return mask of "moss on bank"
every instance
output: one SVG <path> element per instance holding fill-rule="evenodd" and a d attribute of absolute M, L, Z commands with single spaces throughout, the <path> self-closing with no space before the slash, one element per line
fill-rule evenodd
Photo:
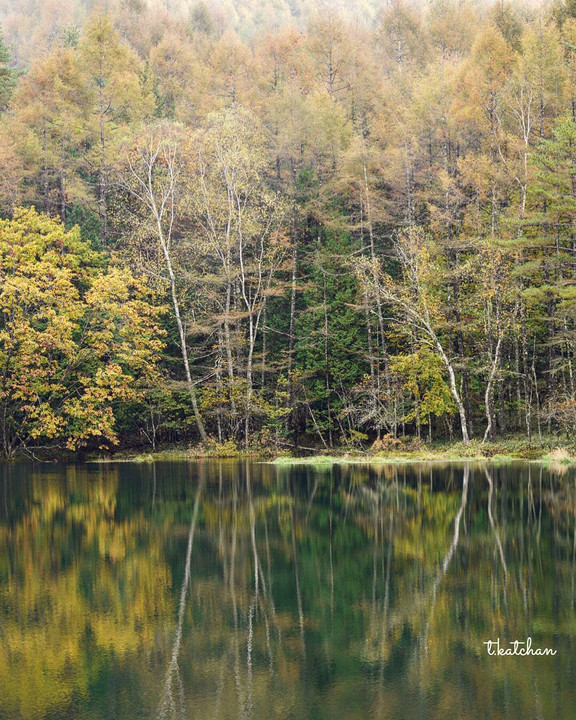
<path fill-rule="evenodd" d="M 576 463 L 576 446 L 568 443 L 559 443 L 558 437 L 543 438 L 542 444 L 529 443 L 526 437 L 514 437 L 482 444 L 480 440 L 473 440 L 468 446 L 461 443 L 439 443 L 432 445 L 416 443 L 412 440 L 405 444 L 399 443 L 391 448 L 379 449 L 376 444 L 369 450 L 343 448 L 322 452 L 320 448 L 317 454 L 294 456 L 279 452 L 275 449 L 259 446 L 246 449 L 231 442 L 222 443 L 210 442 L 192 447 L 169 447 L 157 452 L 132 453 L 124 452 L 103 457 L 92 457 L 89 461 L 106 462 L 144 462 L 207 459 L 247 459 L 272 462 L 281 465 L 303 464 L 328 465 L 339 463 L 397 463 L 474 460 L 503 462 L 517 460 L 534 461 L 548 464 L 565 465 Z"/>
<path fill-rule="evenodd" d="M 527 438 L 511 438 L 500 441 L 482 444 L 481 441 L 471 441 L 468 446 L 461 443 L 447 443 L 428 445 L 407 449 L 399 448 L 374 452 L 347 452 L 306 457 L 278 457 L 273 461 L 278 464 L 316 464 L 339 463 L 384 463 L 437 462 L 455 462 L 469 460 L 501 462 L 519 460 L 540 462 L 547 464 L 557 464 L 568 465 L 576 462 L 576 447 L 571 444 L 558 445 L 558 438 L 550 438 L 537 445 L 528 443 Z"/>

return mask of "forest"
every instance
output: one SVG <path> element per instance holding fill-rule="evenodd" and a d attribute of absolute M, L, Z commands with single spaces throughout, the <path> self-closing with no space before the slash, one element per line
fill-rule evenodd
<path fill-rule="evenodd" d="M 0 451 L 3 457 L 97 453 L 126 448 L 192 447 L 296 452 L 300 449 L 383 449 L 445 441 L 466 444 L 522 435 L 528 444 L 576 441 L 576 0 L 539 3 L 470 0 L 390 1 L 379 6 L 366 4 L 173 2 L 161 4 L 139 0 L 39 2 L 0 2 Z"/>

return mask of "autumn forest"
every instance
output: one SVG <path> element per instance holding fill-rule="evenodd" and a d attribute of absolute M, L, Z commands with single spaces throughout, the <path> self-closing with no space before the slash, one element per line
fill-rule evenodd
<path fill-rule="evenodd" d="M 576 438 L 576 1 L 483 3 L 479 0 L 394 1 L 368 4 L 182 2 L 0 0 L 0 453 L 5 457 L 96 453 L 125 448 L 193 447 L 279 451 L 386 448 L 438 442 L 488 442 L 517 435 L 536 445 L 549 436 L 572 444 Z"/>

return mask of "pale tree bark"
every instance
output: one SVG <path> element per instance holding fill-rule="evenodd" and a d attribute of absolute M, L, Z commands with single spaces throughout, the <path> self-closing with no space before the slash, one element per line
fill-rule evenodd
<path fill-rule="evenodd" d="M 490 371 L 485 391 L 485 410 L 487 421 L 487 425 L 482 442 L 483 445 L 491 435 L 496 418 L 496 414 L 494 406 L 494 385 L 501 365 L 502 349 L 502 344 L 505 332 L 511 324 L 513 325 L 516 319 L 519 307 L 518 301 L 516 301 L 511 318 L 505 322 L 503 328 L 501 302 L 499 298 L 499 292 L 496 292 L 496 322 L 495 320 L 497 337 L 493 355 L 491 358 L 491 364 Z M 488 325 L 488 318 L 487 323 L 486 335 L 489 339 L 491 335 Z"/>
<path fill-rule="evenodd" d="M 192 404 L 195 421 L 200 436 L 203 441 L 207 441 L 207 434 L 199 410 L 195 387 L 192 377 L 186 341 L 186 336 L 178 296 L 176 275 L 174 270 L 172 241 L 175 219 L 177 186 L 179 175 L 179 154 L 176 141 L 160 128 L 150 130 L 145 139 L 135 152 L 127 155 L 128 172 L 126 177 L 120 179 L 120 184 L 142 203 L 149 211 L 155 233 L 159 242 L 168 276 L 172 301 L 187 385 Z"/>
<path fill-rule="evenodd" d="M 401 308 L 404 312 L 407 320 L 424 335 L 429 344 L 437 351 L 445 366 L 448 374 L 451 393 L 456 403 L 458 409 L 461 427 L 462 437 L 464 444 L 469 444 L 470 440 L 464 404 L 458 388 L 453 362 L 448 356 L 440 340 L 438 335 L 431 324 L 427 308 L 421 315 L 420 311 L 413 308 L 400 298 L 384 290 L 382 294 L 385 301 L 397 306 Z"/>
<path fill-rule="evenodd" d="M 184 566 L 184 575 L 180 593 L 176 631 L 169 664 L 166 673 L 164 688 L 158 709 L 158 716 L 161 720 L 176 715 L 177 704 L 174 698 L 174 680 L 181 686 L 180 672 L 178 664 L 182 638 L 185 612 L 188 592 L 191 587 L 191 581 L 192 553 L 201 497 L 205 483 L 205 479 L 201 470 L 199 483 L 196 493 L 194 507 L 188 537 L 187 549 Z M 185 710 L 182 693 L 179 710 L 181 715 L 185 715 Z"/>
<path fill-rule="evenodd" d="M 226 292 L 225 307 L 222 321 L 224 336 L 228 378 L 231 390 L 234 382 L 234 367 L 232 345 L 231 319 L 233 286 L 233 265 L 232 256 L 233 234 L 233 226 L 235 210 L 233 200 L 229 192 L 227 193 L 226 206 L 223 219 L 214 208 L 207 165 L 200 152 L 198 160 L 198 188 L 199 202 L 203 219 L 204 231 L 211 249 L 215 254 L 221 265 L 225 280 Z M 232 415 L 236 415 L 234 399 L 231 398 Z"/>
<path fill-rule="evenodd" d="M 421 279 L 422 270 L 417 251 L 401 238 L 396 241 L 396 253 L 404 272 L 408 290 L 404 287 L 396 286 L 389 282 L 373 267 L 363 269 L 363 277 L 368 283 L 375 284 L 375 288 L 384 302 L 396 307 L 401 313 L 404 319 L 413 329 L 418 337 L 438 353 L 447 371 L 451 393 L 458 409 L 463 442 L 468 445 L 470 441 L 465 407 L 458 386 L 454 364 L 445 349 L 439 336 L 434 327 L 432 317 L 423 285 Z"/>
<path fill-rule="evenodd" d="M 268 216 L 264 221 L 256 241 L 256 247 L 252 249 L 250 261 L 251 269 L 247 265 L 245 256 L 247 249 L 247 240 L 244 235 L 243 228 L 243 214 L 244 206 L 238 192 L 234 189 L 237 211 L 238 251 L 240 266 L 239 278 L 241 293 L 248 317 L 248 350 L 246 370 L 247 390 L 245 428 L 245 440 L 248 445 L 250 416 L 253 391 L 253 375 L 254 353 L 262 316 L 266 303 L 266 294 L 270 288 L 276 268 L 276 263 L 270 254 L 269 242 L 270 234 L 276 219 L 273 215 Z"/>
<path fill-rule="evenodd" d="M 297 188 L 296 169 L 294 158 L 290 156 L 292 202 L 291 215 L 291 256 L 290 279 L 290 302 L 288 352 L 288 375 L 291 414 L 286 417 L 287 429 L 294 430 L 294 442 L 298 444 L 298 425 L 296 413 L 295 400 L 296 395 L 293 374 L 295 358 L 295 334 L 298 262 L 298 207 L 296 197 Z"/>
<path fill-rule="evenodd" d="M 369 240 L 370 255 L 373 267 L 376 268 L 376 256 L 371 204 L 366 162 L 365 156 L 363 159 L 363 172 L 365 199 L 366 217 Z M 390 382 L 388 362 L 388 356 L 384 326 L 384 320 L 381 300 L 379 293 L 376 293 L 376 303 L 378 323 L 378 328 L 380 332 L 380 340 L 387 392 L 390 396 Z M 377 276 L 374 276 L 375 281 Z"/>
<path fill-rule="evenodd" d="M 493 413 L 491 410 L 491 405 L 492 401 L 494 380 L 499 363 L 500 357 L 500 352 L 502 340 L 502 333 L 500 327 L 498 330 L 498 337 L 491 369 L 485 392 L 485 409 L 487 420 L 487 425 L 482 442 L 483 445 L 487 440 L 491 433 L 493 424 Z"/>
<path fill-rule="evenodd" d="M 435 332 L 430 326 L 426 325 L 425 328 L 430 336 L 444 363 L 448 372 L 451 391 L 458 408 L 461 426 L 462 437 L 464 444 L 468 445 L 470 441 L 464 404 L 461 398 L 457 385 L 455 372 L 452 363 L 447 356 Z"/>
<path fill-rule="evenodd" d="M 262 319 L 275 274 L 284 257 L 285 247 L 275 239 L 282 211 L 282 204 L 279 198 L 268 189 L 264 177 L 264 147 L 259 144 L 264 141 L 247 127 L 248 117 L 231 111 L 221 115 L 215 125 L 202 139 L 198 154 L 197 215 L 205 236 L 207 251 L 221 267 L 226 284 L 226 301 L 223 322 L 229 382 L 242 373 L 246 381 L 246 391 L 243 421 L 245 441 L 248 445 L 254 393 L 255 355 L 262 328 Z M 242 356 L 245 366 L 238 370 L 238 360 L 235 366 L 230 327 L 232 287 L 235 291 L 234 299 L 238 305 L 235 315 L 237 327 L 246 333 Z M 231 404 L 232 414 L 236 414 L 235 406 Z"/>

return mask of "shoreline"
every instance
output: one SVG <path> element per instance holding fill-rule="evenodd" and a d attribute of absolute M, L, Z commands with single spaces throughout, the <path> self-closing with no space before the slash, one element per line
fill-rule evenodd
<path fill-rule="evenodd" d="M 97 457 L 86 457 L 83 462 L 90 463 L 103 463 L 124 462 L 143 463 L 168 461 L 191 461 L 212 460 L 231 461 L 248 460 L 281 466 L 302 465 L 314 465 L 318 466 L 340 464 L 373 465 L 394 464 L 483 462 L 488 463 L 529 462 L 537 464 L 569 466 L 576 463 L 576 451 L 573 447 L 549 442 L 544 448 L 534 448 L 517 441 L 502 441 L 504 442 L 482 445 L 478 442 L 465 446 L 460 443 L 456 443 L 416 449 L 397 449 L 375 453 L 368 451 L 349 451 L 335 448 L 329 453 L 321 453 L 304 456 L 291 455 L 265 450 L 230 451 L 229 447 L 225 449 L 216 447 L 204 451 L 197 448 L 168 448 L 154 452 L 127 452 Z"/>
<path fill-rule="evenodd" d="M 325 466 L 338 464 L 343 465 L 396 465 L 416 463 L 460 463 L 471 462 L 496 463 L 523 462 L 567 468 L 576 463 L 576 445 L 568 441 L 560 442 L 558 437 L 547 436 L 536 446 L 523 436 L 512 436 L 498 441 L 483 443 L 479 440 L 472 440 L 467 446 L 460 442 L 441 442 L 431 445 L 416 442 L 410 437 L 392 447 L 383 447 L 375 442 L 370 448 L 316 448 L 310 447 L 294 448 L 293 454 L 284 449 L 258 446 L 244 448 L 229 441 L 222 444 L 215 442 L 196 445 L 170 445 L 162 446 L 154 451 L 140 447 L 124 446 L 112 452 L 93 452 L 78 456 L 72 453 L 58 456 L 45 455 L 31 459 L 23 454 L 8 460 L 0 460 L 0 464 L 23 461 L 70 464 L 140 463 L 215 460 L 233 462 L 248 461 L 286 466 L 304 465 Z"/>

